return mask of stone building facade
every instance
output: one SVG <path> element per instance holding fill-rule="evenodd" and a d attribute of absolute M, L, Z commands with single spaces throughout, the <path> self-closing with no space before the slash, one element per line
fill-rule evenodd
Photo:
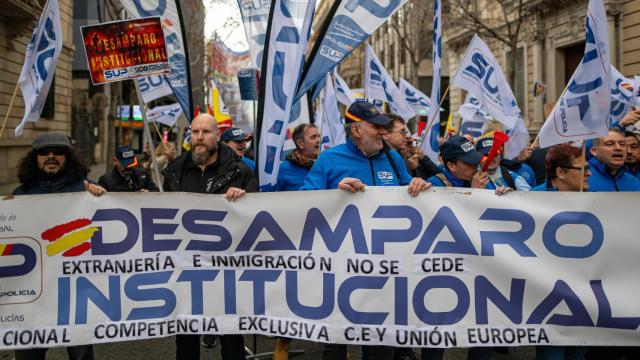
<path fill-rule="evenodd" d="M 54 83 L 50 91 L 48 100 L 39 122 L 26 124 L 22 137 L 14 137 L 14 130 L 21 120 L 24 114 L 24 104 L 20 91 L 17 92 L 4 132 L 0 141 L 0 185 L 10 184 L 17 181 L 16 168 L 19 161 L 29 150 L 33 139 L 44 132 L 53 131 L 58 131 L 69 134 L 71 129 L 71 113 L 72 63 L 75 50 L 72 38 L 72 21 L 73 7 L 72 0 L 59 0 L 63 45 L 56 71 Z M 2 0 L 0 4 L 0 112 L 3 121 L 6 114 L 23 65 L 26 46 L 31 36 L 35 24 L 41 13 L 45 0 Z"/>

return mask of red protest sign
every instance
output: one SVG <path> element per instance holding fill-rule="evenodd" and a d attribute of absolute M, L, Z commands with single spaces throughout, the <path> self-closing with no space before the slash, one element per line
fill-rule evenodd
<path fill-rule="evenodd" d="M 170 74 L 170 66 L 168 61 L 164 35 L 159 17 L 152 17 L 140 19 L 112 22 L 81 27 L 81 29 L 92 81 L 94 85 L 104 83 L 123 80 L 156 74 Z"/>

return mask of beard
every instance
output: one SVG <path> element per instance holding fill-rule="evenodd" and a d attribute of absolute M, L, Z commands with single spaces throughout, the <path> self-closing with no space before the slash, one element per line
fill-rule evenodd
<path fill-rule="evenodd" d="M 191 153 L 192 157 L 192 160 L 195 165 L 201 166 L 206 164 L 210 157 L 217 153 L 217 142 L 210 146 L 204 143 L 198 143 L 192 145 L 192 149 Z M 203 151 L 196 151 L 196 146 L 203 146 L 207 148 Z"/>

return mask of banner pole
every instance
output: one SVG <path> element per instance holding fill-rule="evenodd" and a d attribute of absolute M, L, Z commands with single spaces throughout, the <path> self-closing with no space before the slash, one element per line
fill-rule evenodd
<path fill-rule="evenodd" d="M 12 97 L 5 116 L 2 126 L 0 130 L 0 140 L 1 140 L 3 135 L 6 124 L 16 96 L 19 86 L 17 82 L 12 96 Z"/>
<path fill-rule="evenodd" d="M 585 175 L 586 157 L 586 146 L 587 140 L 583 140 L 581 155 L 580 177 L 580 192 L 584 192 L 584 179 Z"/>
<path fill-rule="evenodd" d="M 160 175 L 160 171 L 158 165 L 154 147 L 153 146 L 153 141 L 150 130 L 149 125 L 147 121 L 146 109 L 146 105 L 143 100 L 141 94 L 140 87 L 138 82 L 135 78 L 133 82 L 134 83 L 139 103 L 141 107 L 144 125 L 144 129 L 145 135 L 150 143 L 152 164 L 153 164 L 155 176 L 158 183 L 156 184 L 160 192 L 164 192 L 162 183 Z"/>

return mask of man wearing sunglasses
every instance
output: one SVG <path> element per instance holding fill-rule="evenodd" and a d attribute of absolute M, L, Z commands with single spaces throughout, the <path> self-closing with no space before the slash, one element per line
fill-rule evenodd
<path fill-rule="evenodd" d="M 99 184 L 108 191 L 113 192 L 127 192 L 150 191 L 157 191 L 158 189 L 146 172 L 138 166 L 138 161 L 132 148 L 128 146 L 121 146 L 116 151 L 113 159 L 114 163 L 114 167 L 111 172 L 105 174 L 99 178 Z"/>
<path fill-rule="evenodd" d="M 87 180 L 88 169 L 80 160 L 72 147 L 69 139 L 65 134 L 57 132 L 50 132 L 39 136 L 32 142 L 32 149 L 20 162 L 18 168 L 18 175 L 21 185 L 13 191 L 13 195 L 28 195 L 87 191 L 95 196 L 99 196 L 106 192 L 104 188 L 91 183 Z M 68 346 L 67 351 L 70 360 L 90 360 L 94 358 L 92 345 Z M 30 349 L 16 350 L 15 355 L 15 360 L 36 359 L 45 359 L 47 348 L 34 348 Z"/>
<path fill-rule="evenodd" d="M 32 149 L 20 162 L 18 168 L 18 175 L 21 185 L 14 190 L 13 195 L 23 195 L 57 193 L 87 191 L 96 196 L 101 195 L 107 191 L 100 186 L 90 183 L 87 178 L 89 170 L 81 161 L 72 147 L 69 139 L 65 134 L 57 132 L 49 132 L 39 136 L 32 142 Z"/>

